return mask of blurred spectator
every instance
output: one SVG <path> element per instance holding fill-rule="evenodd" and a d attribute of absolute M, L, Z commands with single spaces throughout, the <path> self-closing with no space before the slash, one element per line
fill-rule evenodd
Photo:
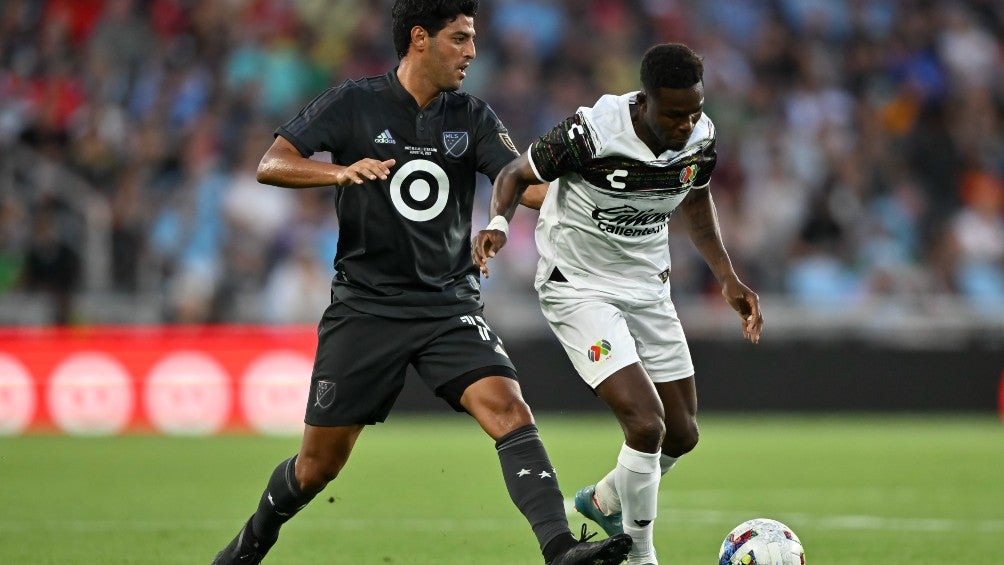
<path fill-rule="evenodd" d="M 966 174 L 961 187 L 963 207 L 954 214 L 951 223 L 951 236 L 955 251 L 955 265 L 954 272 L 955 282 L 962 294 L 973 302 L 974 306 L 999 312 L 1004 308 L 1004 182 L 999 176 L 983 171 L 973 171 Z"/>
<path fill-rule="evenodd" d="M 317 260 L 317 253 L 309 234 L 303 233 L 292 244 L 292 251 L 281 260 L 268 278 L 264 290 L 264 319 L 271 323 L 300 324 L 305 323 L 312 324 L 318 321 L 319 312 L 323 312 L 330 302 L 331 275 Z"/>
<path fill-rule="evenodd" d="M 23 204 L 17 199 L 10 196 L 0 198 L 0 292 L 8 292 L 15 289 L 22 271 L 23 257 L 26 251 L 28 236 L 26 228 L 26 212 L 23 208 Z"/>
<path fill-rule="evenodd" d="M 22 281 L 23 288 L 30 293 L 39 293 L 47 295 L 50 300 L 50 319 L 52 323 L 60 325 L 66 324 L 74 318 L 74 294 L 81 282 L 81 259 L 78 251 L 72 243 L 73 237 L 68 231 L 63 223 L 62 213 L 63 204 L 55 200 L 44 202 L 33 218 L 31 236 L 27 244 Z"/>
<path fill-rule="evenodd" d="M 877 296 L 952 293 L 981 308 L 1004 302 L 1001 184 L 1004 168 L 1004 9 L 990 0 L 719 0 L 502 0 L 482 3 L 476 23 L 478 57 L 463 88 L 491 102 L 519 147 L 603 92 L 638 88 L 636 60 L 649 45 L 663 41 L 687 41 L 706 57 L 707 112 L 719 128 L 719 164 L 712 182 L 720 214 L 731 216 L 726 234 L 737 270 L 762 294 L 789 293 L 804 304 L 861 302 Z M 48 267 L 74 271 L 57 292 L 66 301 L 79 291 L 155 293 L 164 298 L 163 320 L 197 323 L 243 318 L 242 306 L 260 296 L 272 321 L 293 321 L 298 310 L 280 288 L 312 287 L 321 271 L 329 276 L 338 234 L 329 190 L 287 191 L 257 185 L 253 172 L 275 126 L 321 90 L 348 77 L 383 73 L 398 62 L 386 35 L 392 1 L 329 0 L 11 0 L 0 4 L 0 289 L 10 292 L 26 276 L 29 258 L 61 257 Z M 533 214 L 523 211 L 513 222 L 509 243 L 520 248 L 487 284 L 529 293 L 536 256 L 532 242 Z M 672 225 L 674 293 L 701 294 L 714 286 Z M 48 195 L 68 191 L 44 179 L 55 168 L 88 182 L 87 194 L 61 198 L 72 221 L 68 232 L 43 204 Z M 31 155 L 26 162 L 11 162 L 12 155 Z M 477 203 L 487 204 L 484 182 Z M 58 320 L 73 320 L 68 306 Z"/>

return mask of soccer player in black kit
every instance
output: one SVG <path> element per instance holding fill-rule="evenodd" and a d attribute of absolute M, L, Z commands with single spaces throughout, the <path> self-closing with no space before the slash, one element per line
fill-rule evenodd
<path fill-rule="evenodd" d="M 470 249 L 471 219 L 477 171 L 491 179 L 518 154 L 500 121 L 484 101 L 457 91 L 475 54 L 473 21 L 478 0 L 397 0 L 393 6 L 392 28 L 400 65 L 385 75 L 348 81 L 321 94 L 278 130 L 274 142 L 259 164 L 258 181 L 291 189 L 334 185 L 340 231 L 331 301 L 319 324 L 318 343 L 299 453 L 275 467 L 255 512 L 235 537 L 215 558 L 214 564 L 259 563 L 278 538 L 279 528 L 339 474 L 365 425 L 384 421 L 403 385 L 406 367 L 411 364 L 428 387 L 458 411 L 468 412 L 495 441 L 508 494 L 531 525 L 547 564 L 620 564 L 630 549 L 631 538 L 623 534 L 595 542 L 575 539 L 570 531 L 555 473 L 521 393 L 515 370 L 500 341 L 483 317 L 478 270 L 472 263 Z M 331 164 L 308 159 L 311 154 L 326 151 L 332 154 Z"/>

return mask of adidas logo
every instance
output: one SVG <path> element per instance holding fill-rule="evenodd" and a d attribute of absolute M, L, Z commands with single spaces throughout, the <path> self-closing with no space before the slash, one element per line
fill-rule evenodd
<path fill-rule="evenodd" d="M 396 142 L 389 131 L 389 129 L 386 129 L 378 135 L 374 140 L 375 143 L 384 144 L 396 144 Z"/>

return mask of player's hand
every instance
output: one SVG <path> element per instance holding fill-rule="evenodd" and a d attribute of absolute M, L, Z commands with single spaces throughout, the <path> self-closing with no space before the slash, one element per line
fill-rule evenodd
<path fill-rule="evenodd" d="M 755 344 L 759 342 L 764 321 L 760 308 L 758 295 L 736 278 L 734 277 L 725 281 L 722 288 L 722 294 L 727 302 L 739 315 L 742 321 L 742 330 L 744 338 Z"/>
<path fill-rule="evenodd" d="M 473 263 L 477 266 L 485 278 L 489 278 L 489 270 L 487 266 L 488 259 L 493 258 L 496 254 L 507 242 L 507 236 L 503 231 L 493 230 L 482 230 L 473 238 L 471 251 Z"/>
<path fill-rule="evenodd" d="M 348 186 L 354 184 L 362 184 L 367 180 L 386 180 L 390 174 L 390 169 L 396 162 L 393 158 L 385 161 L 369 158 L 364 158 L 341 170 L 336 177 L 336 184 L 339 186 Z"/>

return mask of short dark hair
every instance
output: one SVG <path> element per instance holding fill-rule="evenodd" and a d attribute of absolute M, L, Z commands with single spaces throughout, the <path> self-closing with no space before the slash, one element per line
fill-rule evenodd
<path fill-rule="evenodd" d="M 403 58 L 407 53 L 411 42 L 411 29 L 417 25 L 423 28 L 433 37 L 461 14 L 472 18 L 476 15 L 479 5 L 479 0 L 396 0 L 392 10 L 392 29 L 394 45 L 399 59 Z"/>
<path fill-rule="evenodd" d="M 687 46 L 679 43 L 667 43 L 653 46 L 644 55 L 641 65 L 641 81 L 643 88 L 646 92 L 651 93 L 660 88 L 689 88 L 703 80 L 703 63 L 701 58 Z"/>

